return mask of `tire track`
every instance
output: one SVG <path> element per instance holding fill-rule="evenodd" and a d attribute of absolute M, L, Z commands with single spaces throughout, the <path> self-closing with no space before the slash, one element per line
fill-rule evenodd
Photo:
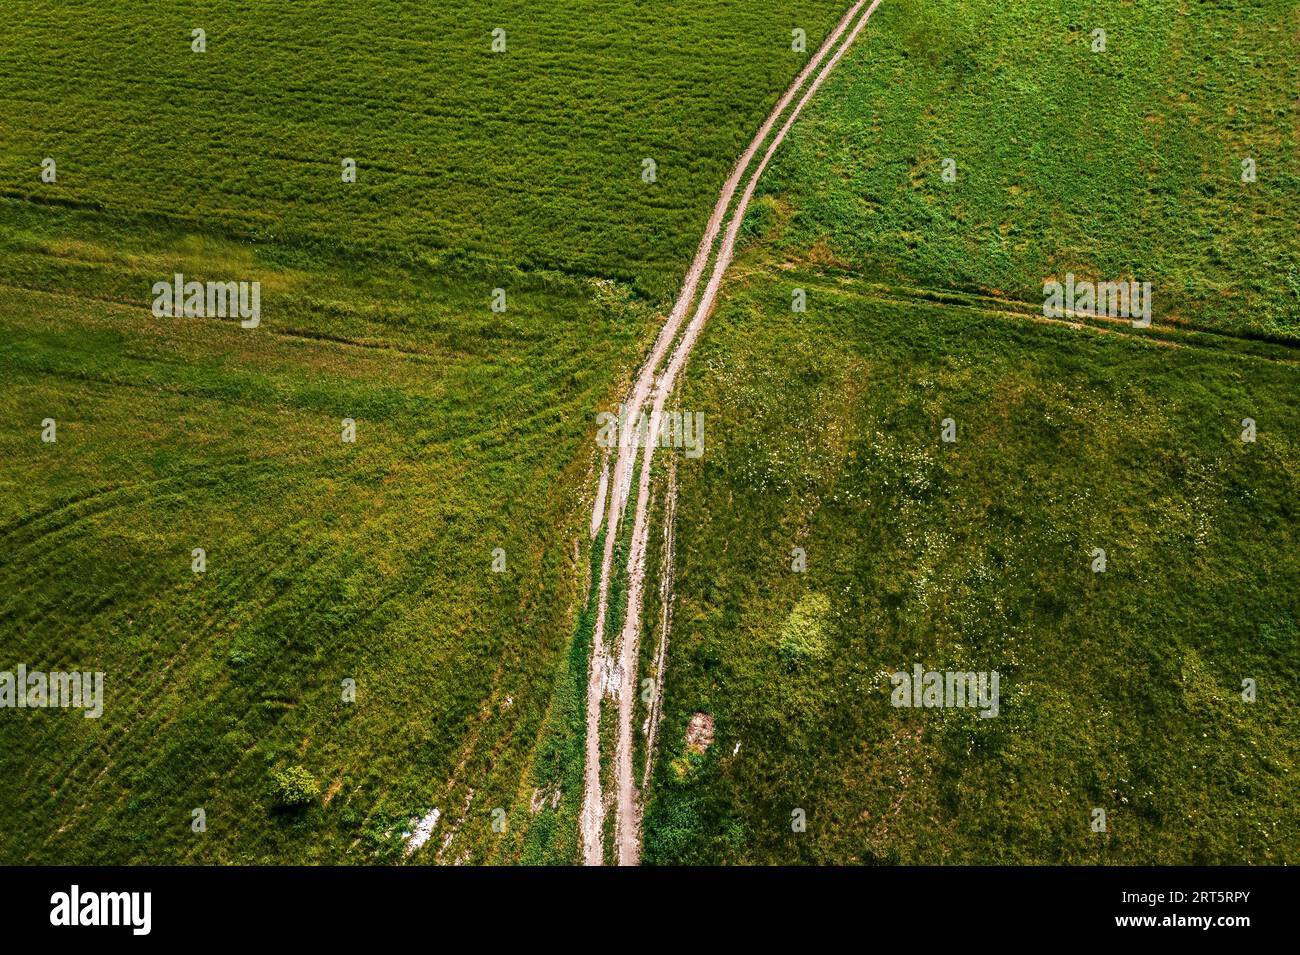
<path fill-rule="evenodd" d="M 659 590 L 660 608 L 659 637 L 654 660 L 655 689 L 650 704 L 645 727 L 646 743 L 641 788 L 643 794 L 648 787 L 654 763 L 654 755 L 659 725 L 662 718 L 662 699 L 666 656 L 672 619 L 672 597 L 673 563 L 675 554 L 676 482 L 675 464 L 670 457 L 667 471 L 664 501 L 662 551 L 659 573 Z"/>
<path fill-rule="evenodd" d="M 597 613 L 588 679 L 584 792 L 580 822 L 584 864 L 604 863 L 603 829 L 605 818 L 605 799 L 601 783 L 600 711 L 604 688 L 611 678 L 619 705 L 617 741 L 614 758 L 617 857 L 621 865 L 639 862 L 640 830 L 632 774 L 632 720 L 648 519 L 649 486 L 654 445 L 665 402 L 713 306 L 724 272 L 730 263 L 743 218 L 761 174 L 805 105 L 849 48 L 881 0 L 874 0 L 858 18 L 867 0 L 859 0 L 846 13 L 776 104 L 724 185 L 674 308 L 638 375 L 627 405 L 626 421 L 633 423 L 630 436 L 620 432 L 618 456 L 610 484 Z M 637 454 L 636 425 L 653 390 L 654 398 L 649 434 L 640 477 L 628 564 L 628 605 L 615 657 L 606 658 L 604 632 L 614 548 L 626 505 Z M 735 192 L 769 134 L 802 89 L 804 93 L 790 112 L 751 175 L 728 224 L 707 285 L 662 377 L 656 374 L 691 305 Z M 823 66 L 823 59 L 839 43 L 838 49 Z"/>

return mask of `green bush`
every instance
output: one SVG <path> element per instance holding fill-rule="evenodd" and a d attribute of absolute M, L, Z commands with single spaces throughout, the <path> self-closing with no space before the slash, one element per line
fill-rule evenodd
<path fill-rule="evenodd" d="M 828 652 L 824 632 L 824 620 L 830 609 L 829 599 L 822 593 L 807 594 L 799 600 L 782 626 L 779 647 L 780 658 L 789 666 L 796 667 L 823 660 Z"/>
<path fill-rule="evenodd" d="M 286 769 L 274 771 L 272 775 L 276 802 L 280 807 L 290 809 L 305 807 L 315 802 L 320 796 L 320 785 L 312 774 L 300 765 Z"/>

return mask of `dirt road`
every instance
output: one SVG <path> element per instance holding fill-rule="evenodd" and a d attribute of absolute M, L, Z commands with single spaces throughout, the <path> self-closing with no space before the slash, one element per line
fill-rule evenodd
<path fill-rule="evenodd" d="M 773 109 L 726 181 L 673 309 L 637 377 L 626 405 L 629 434 L 620 433 L 615 467 L 609 485 L 599 589 L 587 693 L 586 740 L 583 805 L 580 820 L 584 864 L 604 863 L 605 798 L 603 793 L 600 736 L 601 701 L 608 688 L 619 701 L 614 765 L 617 857 L 620 864 L 637 864 L 640 853 L 640 811 L 632 773 L 633 727 L 642 595 L 648 534 L 650 477 L 655 441 L 648 440 L 642 462 L 628 561 L 627 610 L 615 653 L 606 653 L 605 626 L 615 543 L 628 498 L 637 457 L 636 425 L 653 391 L 649 435 L 656 435 L 665 403 L 714 304 L 749 202 L 761 174 L 802 110 L 856 38 L 881 0 L 859 1 L 851 7 Z M 663 375 L 656 374 L 694 301 L 698 284 L 713 254 L 713 247 L 737 188 L 748 172 L 749 178 L 741 198 L 733 210 L 708 283 Z M 755 157 L 783 115 L 784 121 L 758 164 L 751 169 Z"/>

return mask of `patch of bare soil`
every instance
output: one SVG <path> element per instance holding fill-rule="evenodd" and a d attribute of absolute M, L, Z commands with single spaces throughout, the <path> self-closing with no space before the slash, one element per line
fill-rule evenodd
<path fill-rule="evenodd" d="M 703 754 L 712 743 L 714 739 L 714 719 L 712 715 L 701 712 L 696 712 L 691 716 L 687 728 L 685 740 L 687 748 L 691 753 Z"/>

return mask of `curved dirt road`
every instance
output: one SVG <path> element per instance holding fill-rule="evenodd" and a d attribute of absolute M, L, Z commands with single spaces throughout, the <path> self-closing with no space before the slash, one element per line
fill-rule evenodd
<path fill-rule="evenodd" d="M 649 490 L 654 447 L 663 408 L 713 306 L 750 201 L 762 172 L 807 103 L 856 38 L 881 0 L 873 0 L 859 16 L 867 0 L 859 0 L 847 12 L 775 106 L 724 185 L 676 303 L 638 375 L 626 405 L 629 434 L 620 433 L 615 467 L 609 483 L 596 624 L 594 628 L 587 696 L 586 749 L 583 802 L 580 820 L 584 865 L 603 864 L 605 809 L 601 778 L 600 725 L 601 700 L 608 688 L 618 698 L 617 740 L 614 757 L 617 856 L 619 864 L 637 864 L 640 853 L 640 812 L 632 771 L 634 697 L 649 515 Z M 628 563 L 628 603 L 615 660 L 605 650 L 605 623 L 608 607 L 608 589 L 617 534 L 626 505 L 637 454 L 636 425 L 653 388 L 654 396 L 647 441 L 641 469 Z M 750 176 L 729 221 L 708 283 L 663 375 L 656 374 L 690 307 L 736 190 L 770 132 L 802 89 L 802 94 Z M 835 53 L 822 65 L 832 48 Z"/>

